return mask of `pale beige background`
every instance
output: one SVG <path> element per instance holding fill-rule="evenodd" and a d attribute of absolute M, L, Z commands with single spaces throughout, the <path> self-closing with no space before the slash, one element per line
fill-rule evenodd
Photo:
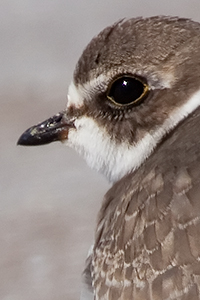
<path fill-rule="evenodd" d="M 1 94 L 0 123 L 0 138 L 1 142 L 0 163 L 0 300 L 7 300 L 74 300 L 79 298 L 81 270 L 89 247 L 92 242 L 96 216 L 102 198 L 109 185 L 104 178 L 89 169 L 83 161 L 71 150 L 66 148 L 60 143 L 56 143 L 46 146 L 29 148 L 17 147 L 16 142 L 20 134 L 28 127 L 52 115 L 65 107 L 67 88 L 70 82 L 74 66 L 83 49 L 93 36 L 106 26 L 122 17 L 147 16 L 161 14 L 182 16 L 200 20 L 200 0 L 171 0 L 167 1 L 145 0 L 130 1 L 126 0 L 0 0 L 0 90 Z"/>

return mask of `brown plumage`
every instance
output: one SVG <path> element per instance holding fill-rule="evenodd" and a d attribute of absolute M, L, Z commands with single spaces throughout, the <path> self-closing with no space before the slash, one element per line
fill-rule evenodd
<path fill-rule="evenodd" d="M 178 134 L 175 130 L 172 135 L 164 140 L 155 153 L 135 172 L 128 175 L 115 184 L 106 195 L 99 215 L 93 255 L 91 259 L 91 268 L 94 279 L 94 286 L 100 295 L 96 299 L 141 299 L 149 300 L 166 299 L 200 299 L 200 186 L 200 138 L 200 108 L 181 125 Z"/>
<path fill-rule="evenodd" d="M 154 17 L 145 19 L 140 18 L 120 21 L 104 30 L 92 40 L 83 53 L 75 70 L 73 82 L 70 86 L 67 110 L 40 124 L 32 127 L 21 136 L 19 144 L 29 145 L 46 143 L 60 139 L 83 155 L 90 165 L 106 175 L 114 184 L 105 196 L 98 218 L 94 246 L 87 260 L 87 264 L 84 274 L 86 286 L 81 299 L 108 300 L 200 300 L 200 138 L 200 24 L 186 19 L 163 17 Z"/>

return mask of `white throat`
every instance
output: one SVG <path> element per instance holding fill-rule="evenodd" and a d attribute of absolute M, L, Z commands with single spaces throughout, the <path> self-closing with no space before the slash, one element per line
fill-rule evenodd
<path fill-rule="evenodd" d="M 162 138 L 177 125 L 180 121 L 184 119 L 200 105 L 200 89 L 184 104 L 180 107 L 175 109 L 165 121 L 162 125 L 152 132 L 145 135 L 138 143 L 131 145 L 125 142 L 118 144 L 111 138 L 104 128 L 98 126 L 97 122 L 93 119 L 88 117 L 82 117 L 77 119 L 74 124 L 77 129 L 70 129 L 67 142 L 66 140 L 67 145 L 77 150 L 86 160 L 89 166 L 104 174 L 112 183 L 120 179 L 125 175 L 135 170 L 148 158 Z"/>

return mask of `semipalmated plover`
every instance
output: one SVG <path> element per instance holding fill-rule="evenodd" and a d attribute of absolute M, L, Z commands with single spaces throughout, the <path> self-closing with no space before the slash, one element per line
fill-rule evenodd
<path fill-rule="evenodd" d="M 22 145 L 38 145 L 60 140 L 80 153 L 85 158 L 89 165 L 104 174 L 114 184 L 105 196 L 98 218 L 94 246 L 88 258 L 85 276 L 88 293 L 84 290 L 82 299 L 108 300 L 200 300 L 200 87 L 200 24 L 187 19 L 167 17 L 152 17 L 122 20 L 105 29 L 91 41 L 84 51 L 76 66 L 72 83 L 69 87 L 67 108 L 46 121 L 30 128 L 21 136 L 18 143 Z"/>

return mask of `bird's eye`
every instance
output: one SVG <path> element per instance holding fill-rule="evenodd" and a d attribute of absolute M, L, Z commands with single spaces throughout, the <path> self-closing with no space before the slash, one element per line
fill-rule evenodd
<path fill-rule="evenodd" d="M 143 82 L 142 81 L 142 80 L 131 76 L 125 75 L 127 76 L 122 76 L 113 81 L 110 85 L 108 89 L 107 96 L 107 98 L 113 102 L 114 104 L 122 106 L 134 104 L 143 99 L 146 94 L 148 91 L 148 85 Z"/>

